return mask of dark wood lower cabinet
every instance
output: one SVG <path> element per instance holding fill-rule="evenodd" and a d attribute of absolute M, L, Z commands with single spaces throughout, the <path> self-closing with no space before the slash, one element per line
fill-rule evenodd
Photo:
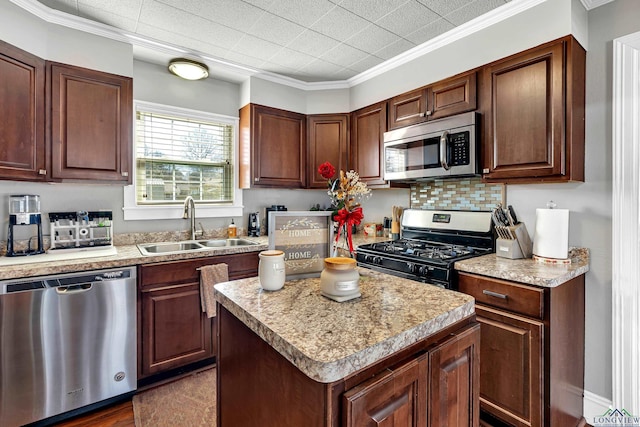
<path fill-rule="evenodd" d="M 464 319 L 446 329 L 377 362 L 347 377 L 331 383 L 320 383 L 309 378 L 227 310 L 218 304 L 217 403 L 218 426 L 307 427 L 358 427 L 363 426 L 414 427 L 477 427 L 479 418 L 479 367 L 478 360 L 480 327 L 473 318 Z"/>
<path fill-rule="evenodd" d="M 194 363 L 213 358 L 216 353 L 214 335 L 216 318 L 208 318 L 201 308 L 199 273 L 198 268 L 209 264 L 227 263 L 229 270 L 229 279 L 234 279 L 257 276 L 258 256 L 256 252 L 241 254 L 237 254 L 178 261 L 163 262 L 139 266 L 138 325 L 138 379 L 159 375 Z"/>
<path fill-rule="evenodd" d="M 477 320 L 481 325 L 481 350 L 480 354 L 481 366 L 481 388 L 480 398 L 481 404 L 491 412 L 497 414 L 514 426 L 540 426 L 543 418 L 542 396 L 543 347 L 543 323 L 492 308 L 476 305 Z"/>
<path fill-rule="evenodd" d="M 555 287 L 539 287 L 461 272 L 459 276 L 459 290 L 475 297 L 477 320 L 481 326 L 480 359 L 480 406 L 483 425 L 529 427 L 573 427 L 585 425 L 583 416 L 585 311 L 584 286 L 584 274 Z"/>

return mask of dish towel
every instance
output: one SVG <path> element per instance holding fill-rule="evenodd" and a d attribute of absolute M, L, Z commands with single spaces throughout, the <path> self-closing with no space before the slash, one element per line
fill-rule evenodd
<path fill-rule="evenodd" d="M 216 302 L 214 296 L 214 290 L 213 288 L 215 284 L 228 281 L 228 265 L 225 263 L 219 263 L 200 267 L 200 279 L 201 307 L 203 312 L 206 312 L 208 318 L 216 317 Z"/>

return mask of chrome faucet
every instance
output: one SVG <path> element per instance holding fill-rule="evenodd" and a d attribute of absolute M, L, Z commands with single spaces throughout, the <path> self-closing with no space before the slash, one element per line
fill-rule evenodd
<path fill-rule="evenodd" d="M 201 230 L 196 230 L 195 221 L 195 202 L 191 196 L 187 196 L 184 201 L 184 205 L 183 206 L 184 210 L 183 215 L 183 219 L 190 219 L 190 230 L 191 240 L 195 240 L 197 236 L 204 236 L 204 230 L 201 223 L 200 224 Z"/>

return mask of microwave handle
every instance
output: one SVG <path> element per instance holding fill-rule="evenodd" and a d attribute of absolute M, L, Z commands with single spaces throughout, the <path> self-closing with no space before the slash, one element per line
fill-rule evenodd
<path fill-rule="evenodd" d="M 450 168 L 448 161 L 447 149 L 448 147 L 448 137 L 449 133 L 448 131 L 444 131 L 440 139 L 440 161 L 441 165 L 445 170 L 449 170 Z"/>

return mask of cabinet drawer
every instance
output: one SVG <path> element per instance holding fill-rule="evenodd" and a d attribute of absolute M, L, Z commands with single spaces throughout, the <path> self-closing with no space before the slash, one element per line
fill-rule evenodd
<path fill-rule="evenodd" d="M 463 273 L 459 273 L 459 291 L 473 296 L 476 300 L 476 302 L 504 309 L 527 316 L 542 319 L 544 307 L 544 289 L 537 288 L 497 279 Z"/>

